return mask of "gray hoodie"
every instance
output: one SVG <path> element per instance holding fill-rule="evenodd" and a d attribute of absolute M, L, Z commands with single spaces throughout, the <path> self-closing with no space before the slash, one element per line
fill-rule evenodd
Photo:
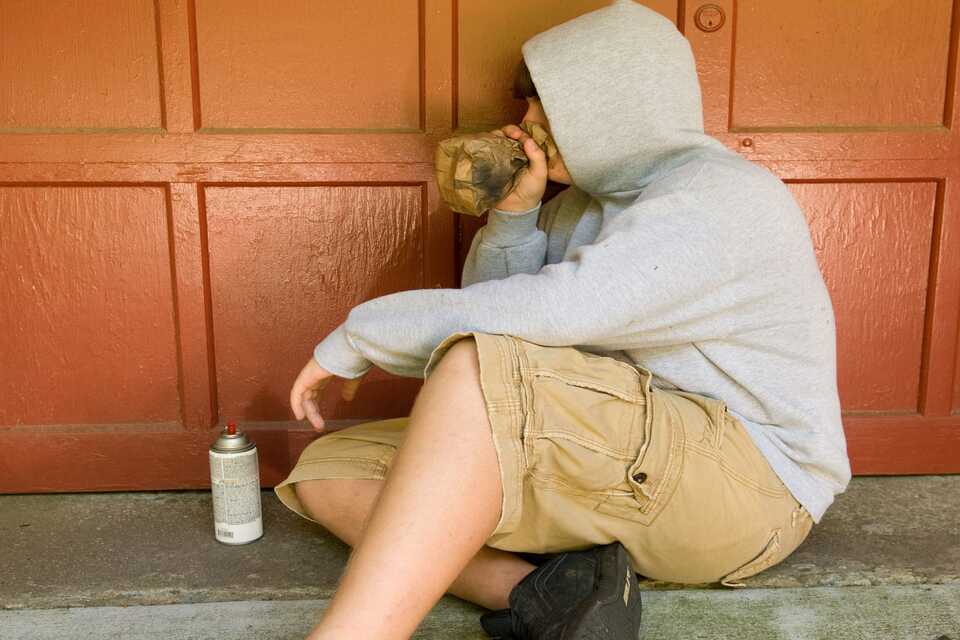
<path fill-rule="evenodd" d="M 541 345 L 568 346 L 634 363 L 650 370 L 654 387 L 689 391 L 724 400 L 731 414 L 739 419 L 780 478 L 818 523 L 836 495 L 845 490 L 851 475 L 842 425 L 836 378 L 835 321 L 831 301 L 816 260 L 807 221 L 786 185 L 770 171 L 745 159 L 704 133 L 700 89 L 690 44 L 667 18 L 631 0 L 619 0 L 543 32 L 523 43 L 522 52 L 573 184 L 546 204 L 521 215 L 490 211 L 487 224 L 476 234 L 465 264 L 461 289 L 424 289 L 393 293 L 361 303 L 313 351 L 319 364 L 339 377 L 357 378 L 374 365 L 400 376 L 426 378 L 429 353 L 448 335 L 461 330 L 512 335 Z"/>

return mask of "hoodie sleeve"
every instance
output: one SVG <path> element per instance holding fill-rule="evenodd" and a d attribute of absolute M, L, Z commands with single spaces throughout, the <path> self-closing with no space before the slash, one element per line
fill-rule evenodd
<path fill-rule="evenodd" d="M 547 248 L 547 234 L 538 228 L 537 224 L 541 209 L 542 202 L 527 211 L 516 213 L 492 209 L 488 215 L 487 224 L 475 234 L 463 267 L 461 287 L 487 280 L 504 278 L 515 273 L 536 273 L 545 263 Z"/>
<path fill-rule="evenodd" d="M 691 207 L 682 194 L 675 193 L 641 202 L 603 226 L 594 243 L 578 247 L 566 261 L 545 265 L 535 274 L 515 273 L 505 278 L 474 283 L 461 289 L 423 289 L 398 292 L 369 300 L 351 309 L 345 322 L 318 344 L 313 354 L 321 366 L 342 377 L 353 378 L 364 373 L 374 364 L 395 375 L 424 378 L 430 374 L 426 367 L 431 352 L 447 335 L 460 331 L 506 334 L 546 346 L 592 345 L 611 350 L 678 344 L 719 337 L 731 331 L 729 312 L 737 300 L 738 268 L 722 249 L 724 228 L 710 224 Z"/>

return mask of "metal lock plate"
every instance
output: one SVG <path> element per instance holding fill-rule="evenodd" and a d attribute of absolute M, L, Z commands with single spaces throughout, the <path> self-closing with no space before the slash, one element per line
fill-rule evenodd
<path fill-rule="evenodd" d="M 725 21 L 725 14 L 722 8 L 715 4 L 706 4 L 698 8 L 694 17 L 694 22 L 699 29 L 705 32 L 711 32 L 719 30 L 723 25 Z"/>

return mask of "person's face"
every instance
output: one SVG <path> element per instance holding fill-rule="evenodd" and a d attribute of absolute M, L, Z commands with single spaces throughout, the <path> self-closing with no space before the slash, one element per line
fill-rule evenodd
<path fill-rule="evenodd" d="M 535 97 L 527 97 L 528 108 L 521 121 L 530 120 L 539 123 L 549 132 L 551 131 L 547 117 L 543 110 L 541 101 Z M 557 156 L 553 166 L 548 168 L 548 179 L 555 182 L 568 185 L 572 185 L 572 180 L 561 155 L 558 148 Z"/>

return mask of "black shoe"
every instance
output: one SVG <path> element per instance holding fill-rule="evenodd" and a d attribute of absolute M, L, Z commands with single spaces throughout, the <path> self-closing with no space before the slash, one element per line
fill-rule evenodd
<path fill-rule="evenodd" d="M 621 543 L 615 542 L 587 550 L 561 553 L 535 569 L 516 585 L 509 595 L 509 608 L 486 613 L 481 616 L 481 625 L 490 638 L 507 640 L 636 640 L 639 636 L 641 616 L 641 599 L 637 576 L 630 566 L 627 552 Z"/>

